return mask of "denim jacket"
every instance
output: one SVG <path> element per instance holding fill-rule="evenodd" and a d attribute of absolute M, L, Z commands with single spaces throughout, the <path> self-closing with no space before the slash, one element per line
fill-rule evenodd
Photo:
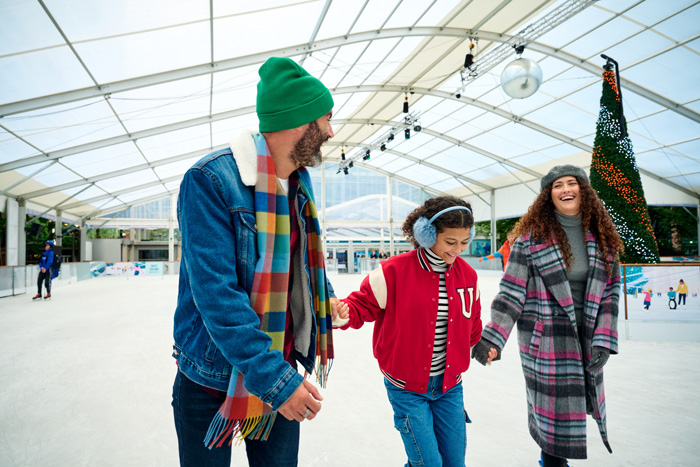
<path fill-rule="evenodd" d="M 182 241 L 178 302 L 174 319 L 174 355 L 183 374 L 196 383 L 219 390 L 226 391 L 234 367 L 243 374 L 246 389 L 276 410 L 287 401 L 302 382 L 304 378 L 284 360 L 281 352 L 269 350 L 272 339 L 259 329 L 259 319 L 250 304 L 249 295 L 252 288 L 255 267 L 258 257 L 255 222 L 254 187 L 257 176 L 257 153 L 251 134 L 245 133 L 233 140 L 230 147 L 207 155 L 188 170 L 181 183 L 177 209 Z M 308 354 L 299 359 L 307 370 L 313 369 L 315 350 L 315 337 Z M 303 228 L 300 241 L 307 244 Z M 301 212 L 306 201 L 299 203 Z M 315 323 L 311 336 L 316 334 Z"/>

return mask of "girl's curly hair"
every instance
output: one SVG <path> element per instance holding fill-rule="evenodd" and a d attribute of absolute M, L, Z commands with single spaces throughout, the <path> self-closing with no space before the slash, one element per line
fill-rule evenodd
<path fill-rule="evenodd" d="M 596 238 L 598 242 L 598 257 L 605 259 L 607 273 L 612 274 L 612 266 L 615 261 L 619 261 L 620 254 L 624 251 L 624 246 L 608 213 L 603 204 L 590 184 L 576 176 L 578 182 L 580 194 L 580 210 L 584 232 L 591 232 Z M 551 222 L 556 216 L 551 194 L 553 184 L 551 184 L 543 189 L 525 214 L 513 229 L 518 237 L 529 232 L 534 239 L 547 240 L 555 238 L 561 249 L 566 267 L 570 269 L 573 263 L 571 249 L 565 232 L 559 222 Z"/>
<path fill-rule="evenodd" d="M 438 234 L 449 228 L 474 228 L 474 219 L 471 206 L 468 202 L 453 196 L 446 195 L 429 199 L 421 206 L 417 208 L 408 215 L 403 223 L 402 230 L 408 241 L 416 248 L 420 246 L 413 234 L 413 226 L 420 216 L 429 219 L 434 215 L 443 210 L 455 206 L 463 206 L 469 208 L 469 212 L 461 209 L 448 212 L 438 217 L 433 223 Z"/>

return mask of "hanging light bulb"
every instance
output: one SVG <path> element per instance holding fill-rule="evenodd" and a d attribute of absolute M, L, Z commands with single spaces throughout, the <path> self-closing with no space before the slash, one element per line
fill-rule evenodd
<path fill-rule="evenodd" d="M 403 113 L 408 113 L 409 111 L 408 96 L 406 92 L 405 94 L 405 100 L 403 104 Z"/>
<path fill-rule="evenodd" d="M 520 46 L 515 49 L 518 54 L 517 58 L 506 66 L 501 76 L 501 86 L 504 92 L 509 96 L 516 99 L 521 99 L 529 97 L 537 91 L 542 82 L 542 71 L 539 65 L 535 61 L 521 57 L 524 50 L 524 46 Z"/>

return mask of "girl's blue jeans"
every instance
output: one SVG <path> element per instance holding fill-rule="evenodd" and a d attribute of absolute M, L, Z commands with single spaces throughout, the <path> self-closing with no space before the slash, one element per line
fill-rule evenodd
<path fill-rule="evenodd" d="M 385 378 L 385 384 L 390 402 L 394 412 L 394 425 L 401 435 L 408 459 L 406 466 L 456 467 L 464 467 L 467 441 L 465 423 L 471 423 L 464 408 L 463 391 L 461 382 L 443 394 L 442 389 L 442 375 L 429 377 L 428 390 L 422 394 L 402 389 L 394 385 Z"/>

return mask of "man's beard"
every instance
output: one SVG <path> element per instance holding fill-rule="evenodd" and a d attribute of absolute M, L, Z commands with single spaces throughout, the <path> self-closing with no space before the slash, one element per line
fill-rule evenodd
<path fill-rule="evenodd" d="M 291 159 L 297 167 L 319 167 L 322 162 L 322 156 L 320 152 L 321 145 L 328 140 L 328 136 L 323 134 L 317 122 L 312 121 L 300 139 L 295 145 L 291 153 Z"/>

